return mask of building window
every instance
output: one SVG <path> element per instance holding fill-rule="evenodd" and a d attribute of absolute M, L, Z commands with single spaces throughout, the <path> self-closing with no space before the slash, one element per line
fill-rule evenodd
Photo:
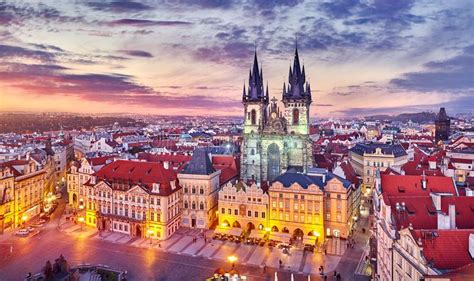
<path fill-rule="evenodd" d="M 192 208 L 193 210 L 196 209 L 196 205 L 195 202 L 192 202 Z"/>
<path fill-rule="evenodd" d="M 200 206 L 200 210 L 204 210 L 204 205 L 201 201 Z"/>
<path fill-rule="evenodd" d="M 258 217 L 258 212 L 256 211 L 255 210 L 254 214 L 257 219 Z"/>
<path fill-rule="evenodd" d="M 247 215 L 249 217 L 251 217 L 251 211 L 249 209 Z"/>
<path fill-rule="evenodd" d="M 293 108 L 293 125 L 298 125 L 299 123 L 299 111 L 296 107 L 294 110 Z"/>
<path fill-rule="evenodd" d="M 251 125 L 256 125 L 256 111 L 254 108 L 251 112 Z"/>
<path fill-rule="evenodd" d="M 265 212 L 263 212 L 261 214 L 263 219 L 264 217 L 265 219 Z"/>
<path fill-rule="evenodd" d="M 231 215 L 232 213 L 230 207 L 228 210 L 228 214 Z"/>
<path fill-rule="evenodd" d="M 184 203 L 184 207 L 186 210 L 189 206 L 187 201 L 185 201 Z"/>
<path fill-rule="evenodd" d="M 225 214 L 225 208 L 222 208 L 221 211 L 222 214 Z"/>
<path fill-rule="evenodd" d="M 204 189 L 201 188 L 200 190 L 200 194 L 204 194 Z"/>
<path fill-rule="evenodd" d="M 326 213 L 326 219 L 329 220 L 331 219 L 331 215 L 328 211 L 328 213 Z"/>
<path fill-rule="evenodd" d="M 236 215 L 237 217 L 238 213 L 238 209 L 234 209 L 234 215 Z"/>

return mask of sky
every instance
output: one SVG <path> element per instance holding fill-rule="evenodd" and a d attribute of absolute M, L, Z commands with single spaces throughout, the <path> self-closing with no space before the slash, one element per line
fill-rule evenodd
<path fill-rule="evenodd" d="M 239 116 L 243 114 L 242 87 L 246 82 L 256 48 L 263 71 L 264 83 L 268 83 L 271 96 L 281 98 L 283 83 L 287 82 L 289 67 L 292 62 L 297 41 L 299 55 L 311 87 L 313 99 L 310 114 L 314 117 L 356 117 L 377 114 L 395 114 L 409 112 L 436 111 L 443 105 L 449 114 L 474 112 L 474 1 L 470 0 L 353 0 L 337 1 L 273 0 L 204 0 L 106 1 L 102 0 L 74 1 L 0 1 L 0 111 L 46 111 L 92 113 L 116 113 L 211 116 Z"/>

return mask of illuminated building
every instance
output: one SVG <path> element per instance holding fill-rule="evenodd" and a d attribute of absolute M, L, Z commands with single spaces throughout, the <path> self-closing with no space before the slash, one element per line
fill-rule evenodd
<path fill-rule="evenodd" d="M 306 173 L 299 173 L 293 170 L 285 173 L 276 178 L 274 183 L 270 187 L 268 191 L 270 200 L 269 208 L 270 210 L 270 218 L 269 225 L 272 232 L 287 233 L 280 236 L 288 239 L 297 240 L 301 240 L 306 243 L 314 243 L 316 239 L 321 242 L 327 237 L 348 237 L 351 227 L 351 213 L 350 204 L 353 193 L 353 186 L 350 182 L 331 173 L 324 169 L 316 168 L 312 168 Z"/>
<path fill-rule="evenodd" d="M 219 192 L 219 205 L 218 209 L 219 217 L 219 227 L 225 229 L 229 227 L 240 228 L 250 230 L 264 230 L 268 228 L 268 195 L 262 188 L 258 187 L 255 183 L 251 184 L 247 184 L 240 180 L 239 182 L 226 184 Z"/>
<path fill-rule="evenodd" d="M 167 239 L 178 229 L 181 219 L 180 209 L 182 200 L 181 186 L 178 184 L 176 172 L 171 169 L 165 169 L 162 164 L 154 162 L 145 162 L 118 160 L 104 166 L 82 186 L 82 190 L 79 194 L 79 201 L 84 201 L 86 225 L 97 226 L 99 230 L 103 230 L 123 233 L 135 237 Z"/>
<path fill-rule="evenodd" d="M 47 168 L 37 164 L 31 157 L 29 160 L 14 160 L 0 164 L 0 234 L 5 229 L 11 227 L 19 227 L 42 212 L 46 190 L 46 178 Z"/>

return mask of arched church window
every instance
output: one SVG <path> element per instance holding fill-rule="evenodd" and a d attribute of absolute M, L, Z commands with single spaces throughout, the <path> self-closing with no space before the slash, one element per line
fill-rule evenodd
<path fill-rule="evenodd" d="M 256 125 L 256 112 L 254 108 L 251 112 L 251 123 L 252 125 Z"/>
<path fill-rule="evenodd" d="M 196 204 L 193 200 L 192 205 L 192 209 L 196 209 Z"/>
<path fill-rule="evenodd" d="M 296 107 L 294 110 L 293 108 L 293 125 L 298 125 L 299 123 L 299 111 Z"/>

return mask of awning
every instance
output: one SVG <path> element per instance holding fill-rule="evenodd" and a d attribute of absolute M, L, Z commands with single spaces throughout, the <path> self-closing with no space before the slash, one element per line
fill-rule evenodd
<path fill-rule="evenodd" d="M 216 232 L 223 234 L 238 236 L 242 235 L 243 229 L 239 228 L 223 227 L 221 227 L 220 226 L 216 228 Z"/>
<path fill-rule="evenodd" d="M 270 232 L 270 234 L 269 239 L 282 242 L 289 243 L 291 238 L 291 234 L 287 233 L 277 232 Z"/>
<path fill-rule="evenodd" d="M 255 238 L 260 239 L 264 237 L 266 233 L 266 231 L 258 230 L 252 230 L 249 235 L 248 237 L 251 238 Z"/>
<path fill-rule="evenodd" d="M 303 243 L 306 244 L 315 245 L 315 244 L 317 237 L 315 236 L 307 236 L 303 237 Z"/>

